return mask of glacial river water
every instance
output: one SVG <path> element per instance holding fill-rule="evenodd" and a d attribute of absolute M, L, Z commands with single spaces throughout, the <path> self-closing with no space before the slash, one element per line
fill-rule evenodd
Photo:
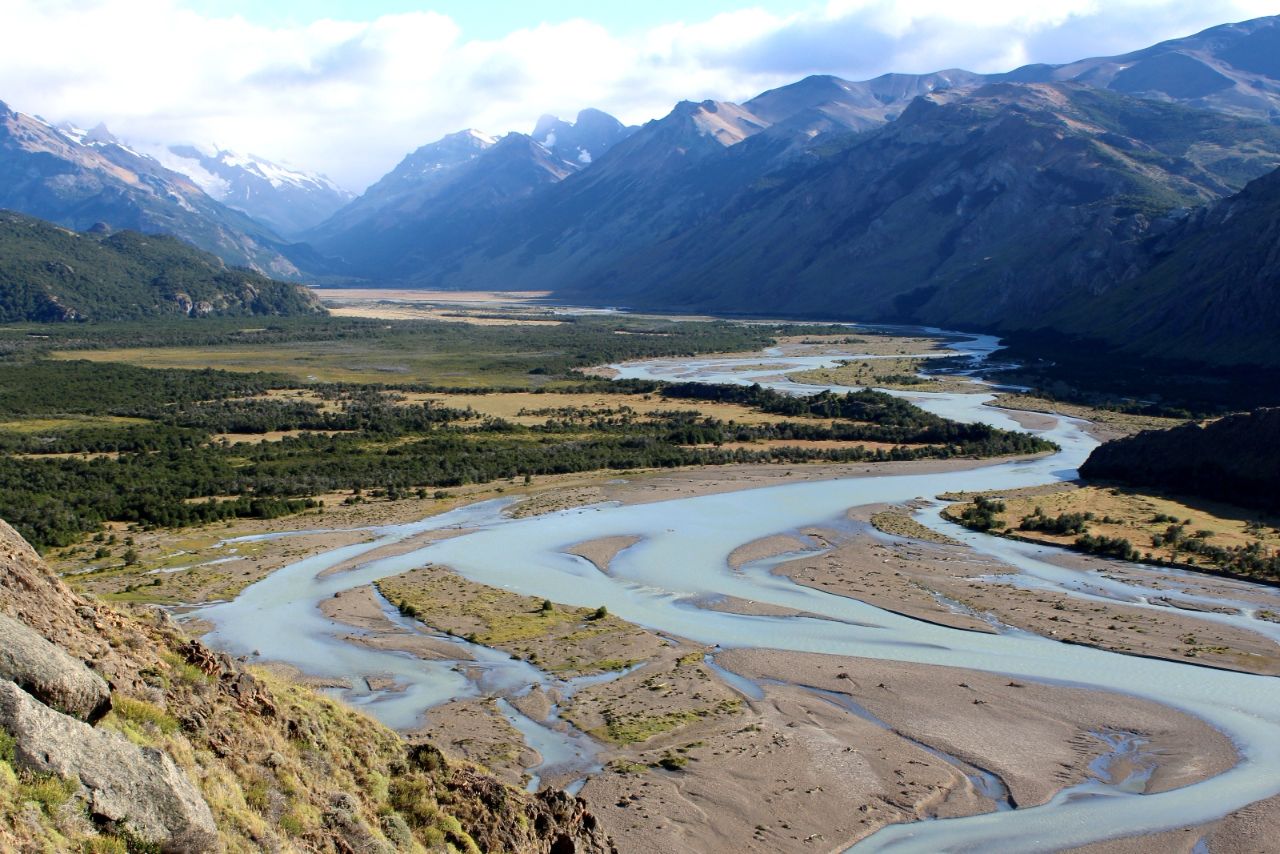
<path fill-rule="evenodd" d="M 1033 852 L 1208 822 L 1252 802 L 1280 793 L 1280 680 L 1101 651 L 1020 632 L 975 633 L 914 620 L 858 601 L 801 586 L 769 573 L 731 571 L 727 557 L 738 547 L 760 538 L 812 526 L 839 525 L 850 506 L 928 498 L 950 491 L 1009 489 L 1069 479 L 1096 443 L 1072 419 L 1058 418 L 1039 433 L 1059 444 L 1061 451 L 1039 459 L 1004 462 L 969 470 L 795 483 L 632 506 L 596 505 L 521 520 L 502 515 L 506 500 L 484 502 L 410 524 L 378 528 L 370 542 L 338 548 L 289 565 L 243 591 L 237 599 L 198 612 L 216 627 L 206 640 L 222 649 L 292 663 L 309 674 L 351 680 L 366 674 L 391 675 L 402 687 L 390 692 L 356 691 L 350 696 L 392 727 L 409 728 L 431 707 L 454 697 L 554 682 L 535 668 L 492 651 L 479 652 L 486 685 L 466 668 L 343 642 L 352 631 L 323 617 L 317 603 L 337 593 L 428 563 L 443 565 L 474 581 L 580 607 L 604 605 L 619 617 L 660 632 L 723 648 L 755 647 L 970 668 L 1030 680 L 1123 692 L 1177 708 L 1211 723 L 1234 740 L 1241 757 L 1236 767 L 1203 782 L 1158 794 L 1141 795 L 1141 786 L 1089 784 L 1064 791 L 1044 805 L 886 827 L 853 847 L 855 852 Z M 1043 559 L 1052 550 L 959 530 L 926 507 L 919 519 L 1020 570 L 1018 583 L 1149 607 L 1150 588 L 1063 569 Z M 793 357 L 770 351 L 755 358 L 663 360 L 617 366 L 623 376 L 766 384 L 799 392 L 818 390 L 786 381 L 785 372 L 833 364 L 833 357 Z M 576 763 L 590 769 L 591 740 L 526 718 L 505 704 L 506 716 L 543 755 L 544 766 Z M 1007 414 L 984 405 L 991 394 L 903 394 L 922 407 L 951 418 L 1022 430 Z M 452 527 L 465 532 L 398 556 L 370 559 L 351 570 L 323 576 L 325 570 L 426 531 Z M 608 576 L 565 549 L 584 540 L 632 535 L 641 539 L 614 557 Z M 751 616 L 708 610 L 697 604 L 723 595 L 774 604 L 812 615 L 799 617 Z M 1280 641 L 1280 627 L 1259 619 L 1247 608 L 1238 614 L 1196 614 L 1202 618 L 1243 626 Z M 969 336 L 954 348 L 980 360 L 998 344 L 988 336 Z M 1189 592 L 1161 589 L 1161 597 L 1204 601 Z"/>

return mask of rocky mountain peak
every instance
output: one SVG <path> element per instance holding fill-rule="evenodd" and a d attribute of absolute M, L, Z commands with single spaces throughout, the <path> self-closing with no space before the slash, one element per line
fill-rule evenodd
<path fill-rule="evenodd" d="M 550 114 L 542 114 L 535 124 L 532 136 L 536 139 L 542 140 L 569 124 L 558 117 Z"/>
<path fill-rule="evenodd" d="M 594 108 L 585 108 L 579 111 L 575 121 L 575 127 L 596 130 L 604 130 L 617 131 L 625 127 L 619 120 L 607 112 Z"/>
<path fill-rule="evenodd" d="M 552 115 L 541 115 L 531 137 L 567 162 L 580 167 L 588 165 L 600 157 L 617 143 L 626 138 L 635 129 L 626 127 L 614 117 L 598 109 L 589 108 L 580 110 L 574 122 L 570 123 Z"/>
<path fill-rule="evenodd" d="M 797 82 L 761 93 L 744 104 L 752 113 L 772 123 L 783 122 L 805 109 L 810 109 L 826 103 L 849 100 L 851 97 L 860 101 L 861 106 L 872 107 L 876 101 L 858 90 L 857 85 L 831 75 L 812 75 Z"/>
<path fill-rule="evenodd" d="M 86 133 L 84 141 L 90 144 L 120 144 L 120 140 L 110 131 L 104 122 L 100 122 Z"/>
<path fill-rule="evenodd" d="M 480 149 L 486 148 L 495 144 L 498 138 L 473 128 L 467 128 L 444 136 L 437 144 L 444 143 L 458 144 Z"/>

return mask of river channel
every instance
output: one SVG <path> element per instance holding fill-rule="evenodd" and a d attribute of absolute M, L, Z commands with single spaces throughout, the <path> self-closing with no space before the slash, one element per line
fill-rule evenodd
<path fill-rule="evenodd" d="M 1114 653 L 1017 631 L 973 632 L 928 623 L 792 582 L 768 571 L 742 572 L 730 569 L 729 554 L 749 542 L 814 526 L 839 524 L 851 506 L 929 499 L 944 492 L 1021 488 L 1074 478 L 1076 469 L 1096 444 L 1079 422 L 1060 416 L 1036 432 L 1062 448 L 1052 455 L 954 471 L 801 482 L 644 504 L 590 506 L 517 520 L 502 513 L 507 500 L 482 502 L 413 523 L 375 529 L 368 542 L 337 548 L 291 564 L 244 590 L 238 598 L 197 612 L 216 627 L 205 640 L 224 650 L 289 663 L 314 676 L 359 681 L 364 674 L 389 675 L 397 684 L 397 691 L 353 691 L 348 695 L 390 726 L 409 729 L 435 704 L 497 688 L 548 684 L 552 677 L 494 651 L 471 651 L 471 660 L 483 655 L 487 684 L 448 662 L 431 662 L 343 641 L 352 631 L 322 616 L 317 604 L 335 594 L 429 563 L 448 567 L 472 581 L 579 607 L 607 606 L 609 612 L 640 626 L 711 646 L 821 653 L 973 669 L 1029 680 L 1131 694 L 1186 712 L 1210 723 L 1233 740 L 1241 757 L 1235 767 L 1202 782 L 1154 794 L 1141 794 L 1141 786 L 1092 784 L 1065 790 L 1043 805 L 885 827 L 853 847 L 854 852 L 1045 851 L 1209 822 L 1255 801 L 1280 793 L 1280 683 L 1277 679 Z M 1018 583 L 1049 588 L 1075 596 L 1120 600 L 1143 608 L 1148 589 L 1071 572 L 1044 559 L 1051 550 L 960 530 L 940 519 L 935 504 L 920 511 L 919 520 L 1019 570 Z M 786 372 L 833 365 L 835 358 L 862 358 L 859 354 L 789 357 L 777 350 L 749 357 L 662 360 L 614 366 L 622 377 L 763 384 L 798 393 L 821 390 L 788 381 Z M 545 759 L 591 769 L 591 740 L 523 718 L 508 704 L 502 711 Z M 939 416 L 1025 430 L 1006 413 L 985 405 L 991 393 L 898 393 Z M 639 538 L 614 558 L 607 574 L 567 550 L 571 545 L 605 537 Z M 699 606 L 718 597 L 733 597 L 792 609 L 806 616 L 742 615 Z M 396 556 L 359 558 L 429 531 L 455 527 L 461 533 Z M 1196 615 L 1241 626 L 1280 641 L 1280 626 L 1240 613 Z M 966 336 L 952 347 L 979 362 L 999 343 L 989 336 Z M 1166 588 L 1161 596 L 1198 602 L 1193 594 Z M 355 568 L 325 574 L 342 563 Z"/>

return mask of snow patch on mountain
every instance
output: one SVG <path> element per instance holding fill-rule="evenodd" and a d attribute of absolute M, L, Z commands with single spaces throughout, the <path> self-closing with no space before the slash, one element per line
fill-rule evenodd
<path fill-rule="evenodd" d="M 167 169 L 186 176 L 202 190 L 215 199 L 220 201 L 226 199 L 230 191 L 230 183 L 225 179 L 204 168 L 199 160 L 182 156 L 174 153 L 168 147 L 160 145 L 142 147 L 143 153 L 155 160 Z"/>

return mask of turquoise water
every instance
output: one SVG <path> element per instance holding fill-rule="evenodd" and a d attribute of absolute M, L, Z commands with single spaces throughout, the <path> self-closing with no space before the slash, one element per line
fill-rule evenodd
<path fill-rule="evenodd" d="M 235 600 L 199 612 L 217 627 L 208 640 L 222 648 L 288 662 L 317 675 L 345 678 L 374 673 L 393 675 L 405 689 L 373 698 L 367 708 L 393 727 L 408 728 L 432 705 L 482 690 L 453 666 L 343 643 L 338 637 L 351 631 L 324 618 L 316 607 L 321 598 L 429 563 L 446 565 L 470 580 L 579 607 L 604 605 L 619 617 L 660 632 L 711 645 L 825 653 L 976 669 L 1027 679 L 1113 690 L 1153 700 L 1201 717 L 1231 736 L 1242 756 L 1235 768 L 1202 783 L 1149 796 L 1105 785 L 1063 792 L 1043 806 L 885 828 L 855 847 L 857 851 L 1042 851 L 1213 820 L 1243 805 L 1280 793 L 1280 680 L 1120 655 L 1018 632 L 989 635 L 929 624 L 788 581 L 765 571 L 734 572 L 727 556 L 749 541 L 810 526 L 839 523 L 851 506 L 926 498 L 948 491 L 1018 488 L 1070 478 L 1096 443 L 1073 420 L 1060 418 L 1042 434 L 1063 449 L 1040 459 L 999 463 L 971 470 L 803 482 L 640 505 L 598 505 L 518 520 L 502 516 L 503 501 L 485 502 L 415 523 L 379 529 L 370 543 L 340 548 L 291 565 L 248 588 Z M 947 531 L 1021 570 L 1023 583 L 1048 585 L 1077 596 L 1139 597 L 1150 590 L 1126 590 L 1089 575 L 1090 589 L 1081 589 L 1078 575 L 1043 561 L 1043 549 L 951 529 Z M 812 357 L 797 360 L 772 352 L 765 373 L 742 369 L 750 360 L 712 359 L 649 362 L 619 367 L 629 376 L 744 382 L 815 364 Z M 1018 428 L 1006 414 L 983 405 L 990 394 L 903 394 L 938 415 Z M 322 578 L 323 570 L 426 531 L 445 527 L 462 527 L 467 533 Z M 608 575 L 564 549 L 579 542 L 612 535 L 641 538 L 614 558 Z M 750 616 L 707 610 L 698 604 L 725 595 L 805 611 L 805 617 Z M 1246 614 L 1210 616 L 1275 635 L 1275 628 Z M 978 358 L 994 347 L 995 339 L 974 338 L 965 345 Z M 769 383 L 780 388 L 799 388 L 784 380 Z M 540 678 L 522 669 L 519 678 Z"/>

